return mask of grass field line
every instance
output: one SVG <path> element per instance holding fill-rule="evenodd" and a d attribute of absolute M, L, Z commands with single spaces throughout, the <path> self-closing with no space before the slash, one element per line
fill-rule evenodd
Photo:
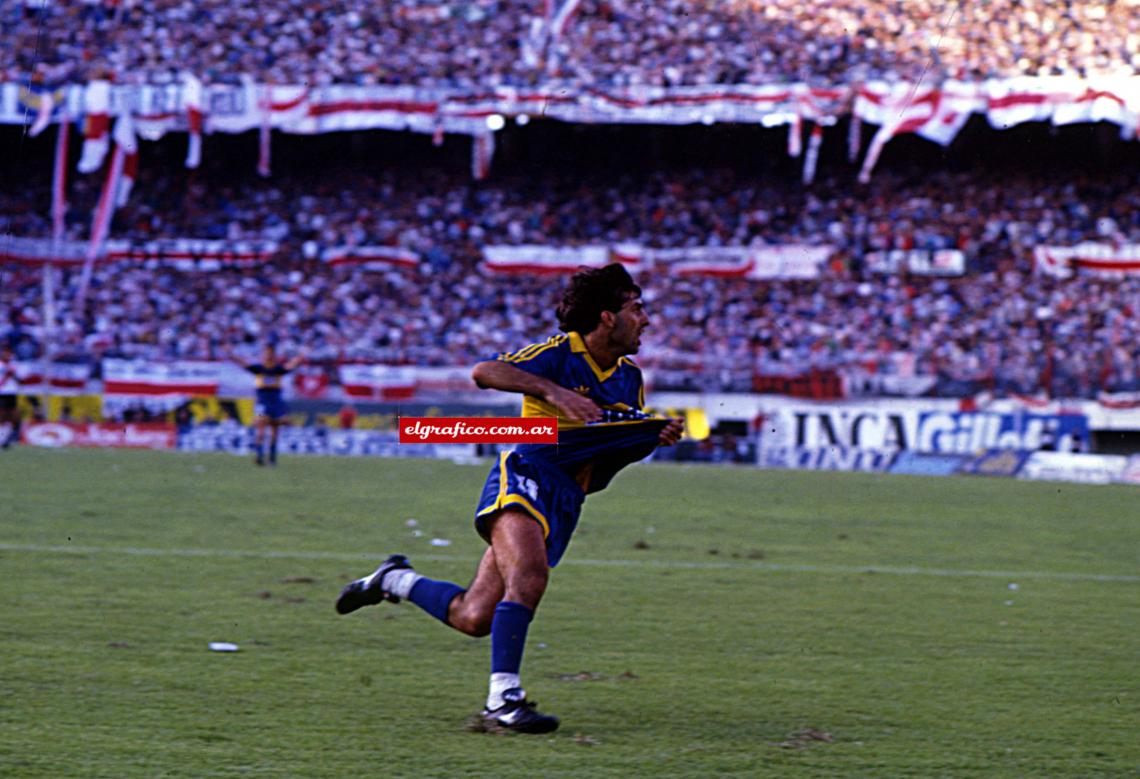
<path fill-rule="evenodd" d="M 567 559 L 565 564 L 601 567 L 621 567 L 696 570 L 729 570 L 804 573 L 815 573 L 827 575 L 875 574 L 961 578 L 1030 579 L 1069 581 L 1140 583 L 1140 575 L 1078 573 L 1074 572 L 980 570 L 909 566 L 786 564 L 755 561 L 692 561 L 642 559 Z M 150 557 L 178 557 L 329 560 L 352 562 L 380 560 L 387 555 L 380 554 L 309 551 L 212 549 L 206 548 L 155 548 L 133 547 L 21 544 L 0 542 L 0 552 L 47 554 L 101 554 Z M 475 558 L 453 555 L 417 554 L 415 559 L 433 562 L 476 562 Z"/>

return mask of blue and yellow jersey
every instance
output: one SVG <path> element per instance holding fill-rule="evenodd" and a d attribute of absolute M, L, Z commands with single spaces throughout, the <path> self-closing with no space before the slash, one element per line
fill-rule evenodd
<path fill-rule="evenodd" d="M 281 397 L 283 378 L 289 371 L 283 364 L 277 364 L 269 366 L 259 363 L 246 365 L 246 370 L 255 375 L 255 382 L 258 399 Z"/>
<path fill-rule="evenodd" d="M 556 407 L 538 398 L 524 395 L 522 417 L 557 417 L 559 427 L 559 444 L 525 444 L 514 450 L 525 457 L 542 459 L 557 466 L 577 481 L 586 492 L 595 492 L 604 488 L 620 469 L 649 455 L 657 445 L 661 431 L 669 420 L 649 418 L 644 414 L 644 385 L 641 371 L 631 359 L 622 356 L 610 369 L 602 370 L 591 356 L 580 333 L 570 332 L 510 353 L 501 354 L 496 359 L 589 397 L 602 409 L 605 415 L 601 422 L 587 424 L 566 418 Z"/>
<path fill-rule="evenodd" d="M 497 359 L 588 397 L 601 408 L 619 411 L 641 411 L 644 406 L 644 387 L 641 371 L 631 359 L 623 356 L 609 370 L 602 370 L 589 353 L 582 337 L 575 332 L 555 336 L 512 353 L 500 354 Z M 558 417 L 560 430 L 580 426 L 584 423 L 566 418 L 554 406 L 538 398 L 523 396 L 522 417 Z"/>

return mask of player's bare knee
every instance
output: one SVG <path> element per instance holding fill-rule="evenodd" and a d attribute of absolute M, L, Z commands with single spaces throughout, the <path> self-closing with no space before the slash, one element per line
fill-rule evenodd
<path fill-rule="evenodd" d="M 492 617 L 488 616 L 481 616 L 477 619 L 472 621 L 468 624 L 467 629 L 463 631 L 468 635 L 478 638 L 488 636 L 491 632 Z"/>
<path fill-rule="evenodd" d="M 517 602 L 532 608 L 536 606 L 544 594 L 548 581 L 548 570 L 544 567 L 534 567 L 512 572 L 507 578 L 505 600 Z"/>
<path fill-rule="evenodd" d="M 465 634 L 474 637 L 483 637 L 489 635 L 491 627 L 491 619 L 482 615 L 462 615 L 449 617 L 449 624 L 456 629 Z"/>
<path fill-rule="evenodd" d="M 489 634 L 494 613 L 494 603 L 487 605 L 466 603 L 458 597 L 452 604 L 448 614 L 448 624 L 457 630 L 472 637 L 482 637 Z"/>

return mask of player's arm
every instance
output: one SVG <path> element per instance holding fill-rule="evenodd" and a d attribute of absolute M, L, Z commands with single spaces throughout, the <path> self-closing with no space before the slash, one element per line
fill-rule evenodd
<path fill-rule="evenodd" d="M 226 345 L 219 348 L 221 360 L 235 364 L 248 371 L 253 364 L 244 359 L 238 357 L 234 352 L 231 346 Z"/>
<path fill-rule="evenodd" d="M 574 420 L 589 422 L 598 421 L 602 418 L 601 410 L 593 401 L 548 379 L 528 372 L 500 360 L 489 360 L 476 364 L 471 377 L 479 388 L 521 393 L 541 399 L 555 406 L 567 417 Z"/>
<path fill-rule="evenodd" d="M 298 354 L 284 365 L 285 371 L 292 371 L 294 370 L 305 362 L 305 354 Z"/>

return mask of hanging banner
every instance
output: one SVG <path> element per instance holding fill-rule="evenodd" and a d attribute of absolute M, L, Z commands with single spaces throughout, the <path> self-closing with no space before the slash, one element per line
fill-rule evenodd
<path fill-rule="evenodd" d="M 221 363 L 190 361 L 162 363 L 116 359 L 103 359 L 102 366 L 105 396 L 159 396 L 190 397 L 216 396 L 221 378 Z"/>
<path fill-rule="evenodd" d="M 1034 270 L 1038 274 L 1064 279 L 1078 273 L 1106 278 L 1117 278 L 1140 275 L 1140 244 L 1127 244 L 1119 245 L 1091 242 L 1084 242 L 1072 247 L 1038 246 L 1034 248 Z"/>
<path fill-rule="evenodd" d="M 386 270 L 392 267 L 414 268 L 420 264 L 420 257 L 418 253 L 400 247 L 380 246 L 355 246 L 353 247 L 330 247 L 321 251 L 320 258 L 331 267 L 357 267 L 369 270 Z"/>
<path fill-rule="evenodd" d="M 924 249 L 867 252 L 864 256 L 865 266 L 873 272 L 885 274 L 895 274 L 904 272 L 926 276 L 963 276 L 966 272 L 966 258 L 962 251 L 955 249 L 930 250 Z"/>
<path fill-rule="evenodd" d="M 996 129 L 1031 121 L 1051 121 L 1055 124 L 1107 121 L 1121 126 L 1122 136 L 1135 138 L 1140 108 L 1140 77 L 1021 77 L 973 82 L 947 81 L 935 86 L 873 81 L 857 86 L 816 87 L 805 84 L 652 87 L 648 86 L 568 88 L 561 84 L 525 88 L 505 86 L 473 92 L 469 89 L 381 85 L 262 85 L 248 79 L 240 84 L 201 84 L 199 79 L 186 73 L 177 83 L 141 85 L 100 81 L 89 85 L 37 86 L 32 90 L 17 82 L 0 83 L 0 123 L 41 127 L 66 113 L 74 117 L 88 115 L 89 169 L 109 132 L 109 119 L 129 108 L 135 113 L 140 136 L 152 141 L 171 131 L 242 133 L 259 129 L 267 118 L 271 129 L 300 134 L 375 129 L 479 135 L 487 132 L 486 117 L 495 113 L 508 117 L 526 114 L 575 123 L 686 124 L 742 123 L 778 127 L 852 114 L 858 121 L 878 125 L 884 141 L 899 134 L 914 133 L 943 145 L 951 141 L 970 114 L 983 114 Z"/>
<path fill-rule="evenodd" d="M 408 399 L 414 396 L 416 389 L 415 369 L 409 366 L 348 364 L 339 366 L 339 377 L 346 396 L 355 400 L 393 400 Z"/>
<path fill-rule="evenodd" d="M 623 262 L 632 272 L 649 265 L 672 276 L 700 276 L 724 278 L 744 278 L 756 280 L 818 278 L 825 263 L 836 251 L 830 246 L 789 245 L 748 247 L 712 247 L 652 248 L 623 244 L 615 245 L 553 246 L 532 244 L 517 246 L 492 245 L 483 247 L 483 270 L 497 274 L 527 274 L 536 275 L 573 273 L 581 267 L 600 267 L 612 262 Z"/>
<path fill-rule="evenodd" d="M 276 241 L 232 241 L 185 238 L 171 238 L 145 242 L 134 242 L 119 240 L 106 241 L 98 255 L 100 262 L 124 262 L 171 265 L 183 270 L 194 271 L 212 271 L 227 267 L 252 265 L 266 263 L 278 251 L 279 245 Z M 71 265 L 83 265 L 89 244 L 83 241 L 53 241 L 49 239 L 2 236 L 0 240 L 0 263 Z"/>

